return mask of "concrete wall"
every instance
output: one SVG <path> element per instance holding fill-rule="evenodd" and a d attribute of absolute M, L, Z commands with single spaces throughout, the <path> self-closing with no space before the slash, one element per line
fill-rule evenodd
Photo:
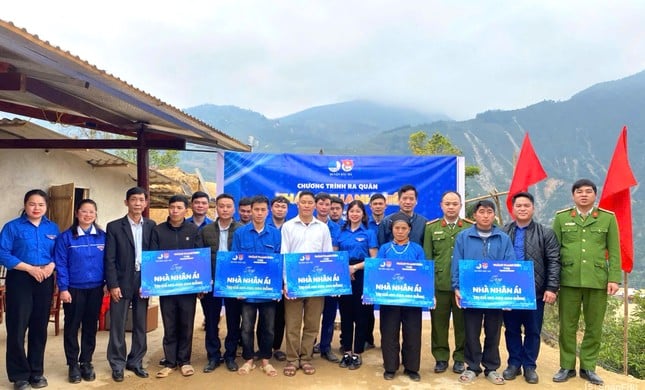
<path fill-rule="evenodd" d="M 0 226 L 19 215 L 22 209 L 24 194 L 31 189 L 39 188 L 47 192 L 49 186 L 74 183 L 76 188 L 89 188 L 89 197 L 96 201 L 98 206 L 98 222 L 104 229 L 109 221 L 124 216 L 127 210 L 124 204 L 125 192 L 137 183 L 122 169 L 115 167 L 94 168 L 76 155 L 63 150 L 51 150 L 47 152 L 40 150 L 12 150 L 2 149 L 0 153 L 0 191 L 3 195 L 3 201 L 0 207 Z M 63 229 L 68 227 L 59 227 Z"/>

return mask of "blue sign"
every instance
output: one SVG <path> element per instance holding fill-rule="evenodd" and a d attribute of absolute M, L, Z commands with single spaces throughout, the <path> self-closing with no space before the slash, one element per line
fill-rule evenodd
<path fill-rule="evenodd" d="M 431 308 L 435 306 L 434 293 L 434 261 L 426 260 L 419 261 L 375 258 L 366 258 L 364 264 L 365 270 L 363 292 L 363 303 L 368 304 L 391 305 L 407 306 Z"/>
<path fill-rule="evenodd" d="M 204 292 L 211 290 L 211 264 L 209 248 L 195 248 L 193 249 L 150 251 L 143 251 L 141 269 L 141 296 L 164 296 Z"/>
<path fill-rule="evenodd" d="M 348 253 L 344 251 L 337 252 L 315 253 L 298 253 L 284 254 L 285 270 L 285 276 L 287 288 L 287 296 L 290 298 L 295 298 L 329 296 L 348 295 L 352 293 L 349 269 L 349 262 Z"/>
<path fill-rule="evenodd" d="M 280 300 L 282 296 L 282 282 L 283 266 L 282 255 L 273 253 L 218 252 L 216 265 L 213 295 L 221 297 L 266 299 Z"/>
<path fill-rule="evenodd" d="M 531 310 L 536 310 L 536 300 L 533 261 L 517 261 L 475 260 L 459 260 L 459 290 L 462 298 L 461 303 L 462 308 L 522 309 Z"/>
<path fill-rule="evenodd" d="M 224 183 L 223 191 L 232 195 L 237 199 L 262 193 L 270 198 L 280 195 L 284 196 L 292 202 L 289 208 L 288 218 L 295 216 L 298 212 L 294 201 L 299 191 L 309 190 L 315 193 L 323 191 L 341 198 L 346 205 L 357 198 L 367 205 L 372 194 L 379 193 L 385 195 L 387 206 L 386 215 L 400 210 L 397 192 L 402 185 L 411 184 L 417 188 L 419 197 L 415 211 L 429 219 L 442 216 L 440 205 L 441 196 L 445 190 L 457 190 L 464 194 L 464 157 L 448 156 L 354 156 L 310 155 L 225 152 L 219 155 L 217 183 Z"/>

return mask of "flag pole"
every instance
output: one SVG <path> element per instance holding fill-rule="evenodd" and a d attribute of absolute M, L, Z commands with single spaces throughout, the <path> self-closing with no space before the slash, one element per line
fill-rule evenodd
<path fill-rule="evenodd" d="M 624 368 L 623 372 L 627 377 L 628 373 L 628 327 L 629 309 L 628 286 L 628 273 L 623 271 L 624 277 L 624 281 L 623 285 L 624 287 L 624 332 L 623 339 L 624 337 L 623 354 L 623 364 Z"/>

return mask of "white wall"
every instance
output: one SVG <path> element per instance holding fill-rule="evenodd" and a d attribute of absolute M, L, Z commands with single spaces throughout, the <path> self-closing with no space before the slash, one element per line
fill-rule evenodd
<path fill-rule="evenodd" d="M 125 193 L 129 188 L 136 186 L 136 182 L 123 170 L 114 167 L 94 168 L 79 157 L 63 150 L 51 150 L 47 153 L 42 150 L 13 150 L 1 149 L 0 154 L 0 191 L 3 195 L 3 201 L 0 207 L 0 227 L 8 221 L 18 216 L 23 206 L 23 198 L 25 193 L 32 189 L 38 188 L 47 192 L 50 186 L 73 182 L 76 188 L 85 188 L 89 189 L 90 198 L 96 201 L 98 208 L 98 222 L 104 229 L 109 221 L 124 216 L 127 210 L 124 204 Z M 59 227 L 63 229 L 68 227 Z"/>

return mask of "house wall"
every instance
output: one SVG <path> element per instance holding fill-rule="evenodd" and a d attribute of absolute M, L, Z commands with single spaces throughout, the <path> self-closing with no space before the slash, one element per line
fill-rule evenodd
<path fill-rule="evenodd" d="M 125 172 L 117 167 L 94 168 L 76 155 L 62 150 L 51 150 L 47 153 L 43 150 L 12 150 L 2 149 L 0 153 L 0 191 L 3 195 L 3 204 L 0 208 L 0 226 L 19 215 L 22 209 L 24 193 L 32 189 L 39 188 L 47 192 L 50 186 L 73 182 L 77 188 L 85 188 L 89 189 L 90 198 L 96 201 L 98 208 L 98 222 L 104 229 L 109 221 L 124 216 L 127 210 L 124 204 L 125 192 L 137 183 Z M 63 229 L 68 227 L 59 227 Z"/>

